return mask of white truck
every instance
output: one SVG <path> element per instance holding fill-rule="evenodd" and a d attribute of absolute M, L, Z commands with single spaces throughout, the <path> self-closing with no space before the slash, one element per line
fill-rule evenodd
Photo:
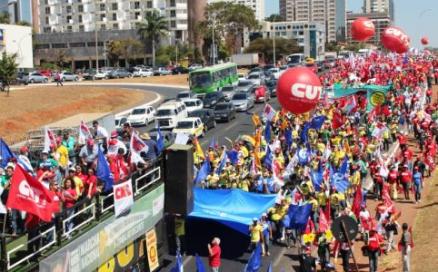
<path fill-rule="evenodd" d="M 235 54 L 231 56 L 231 61 L 239 66 L 254 66 L 259 64 L 259 57 L 257 53 L 247 53 L 245 54 Z"/>

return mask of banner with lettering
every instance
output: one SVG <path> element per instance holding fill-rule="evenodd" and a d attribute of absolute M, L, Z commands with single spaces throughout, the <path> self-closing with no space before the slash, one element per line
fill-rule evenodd
<path fill-rule="evenodd" d="M 132 206 L 133 206 L 134 202 L 132 183 L 130 179 L 122 183 L 117 184 L 113 186 L 114 194 L 114 202 L 115 216 L 117 217 L 129 211 Z"/>

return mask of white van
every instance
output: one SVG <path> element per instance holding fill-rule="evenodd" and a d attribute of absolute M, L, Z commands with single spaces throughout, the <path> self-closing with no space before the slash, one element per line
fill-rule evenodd
<path fill-rule="evenodd" d="M 287 57 L 287 61 L 288 65 L 292 66 L 296 66 L 301 64 L 305 61 L 305 57 L 304 54 L 300 53 L 294 53 L 296 54 L 292 54 L 288 56 Z"/>
<path fill-rule="evenodd" d="M 184 103 L 180 101 L 170 101 L 165 103 L 158 107 L 155 118 L 156 122 L 156 126 L 158 126 L 163 129 L 172 129 L 176 127 L 178 121 L 182 119 L 187 117 L 188 115 L 186 107 Z"/>

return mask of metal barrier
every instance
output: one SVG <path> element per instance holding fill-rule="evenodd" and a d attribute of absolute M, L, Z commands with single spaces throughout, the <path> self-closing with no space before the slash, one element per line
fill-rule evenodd
<path fill-rule="evenodd" d="M 38 254 L 56 243 L 56 228 L 57 227 L 53 226 L 30 240 L 25 244 L 21 244 L 8 251 L 7 252 L 7 269 L 9 270 L 14 268 Z M 39 248 L 39 249 L 24 257 L 20 258 L 20 260 L 14 263 L 11 263 L 11 255 L 23 247 L 27 244 L 27 246 L 32 243 L 48 235 L 50 233 L 52 233 L 52 237 L 51 241 L 43 243 L 43 246 Z"/>
<path fill-rule="evenodd" d="M 143 175 L 134 180 L 135 190 L 135 195 L 139 194 L 153 184 L 161 179 L 161 167 L 158 166 Z M 151 180 L 147 182 L 146 178 L 149 176 L 152 176 Z M 157 173 L 156 175 L 154 174 Z"/>
<path fill-rule="evenodd" d="M 62 225 L 63 229 L 62 232 L 62 236 L 67 237 L 69 236 L 69 234 L 78 229 L 84 225 L 90 222 L 96 218 L 96 206 L 94 202 L 88 206 L 75 213 L 62 221 Z M 74 225 L 72 229 L 67 231 L 66 229 L 66 225 L 72 220 L 76 217 L 82 214 L 86 214 L 86 210 L 91 210 L 91 217 L 88 218 L 82 222 L 76 225 Z"/>
<path fill-rule="evenodd" d="M 114 193 L 112 193 L 108 195 L 103 197 L 100 197 L 101 211 L 102 215 L 103 214 L 108 211 L 114 207 L 114 196 L 113 198 Z"/>

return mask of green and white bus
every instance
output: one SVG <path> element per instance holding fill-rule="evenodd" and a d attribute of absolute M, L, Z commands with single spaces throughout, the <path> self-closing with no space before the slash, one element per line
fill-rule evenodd
<path fill-rule="evenodd" d="M 233 63 L 224 63 L 195 70 L 189 73 L 189 82 L 191 91 L 195 93 L 207 93 L 216 92 L 220 88 L 234 83 L 238 81 L 237 64 Z"/>

